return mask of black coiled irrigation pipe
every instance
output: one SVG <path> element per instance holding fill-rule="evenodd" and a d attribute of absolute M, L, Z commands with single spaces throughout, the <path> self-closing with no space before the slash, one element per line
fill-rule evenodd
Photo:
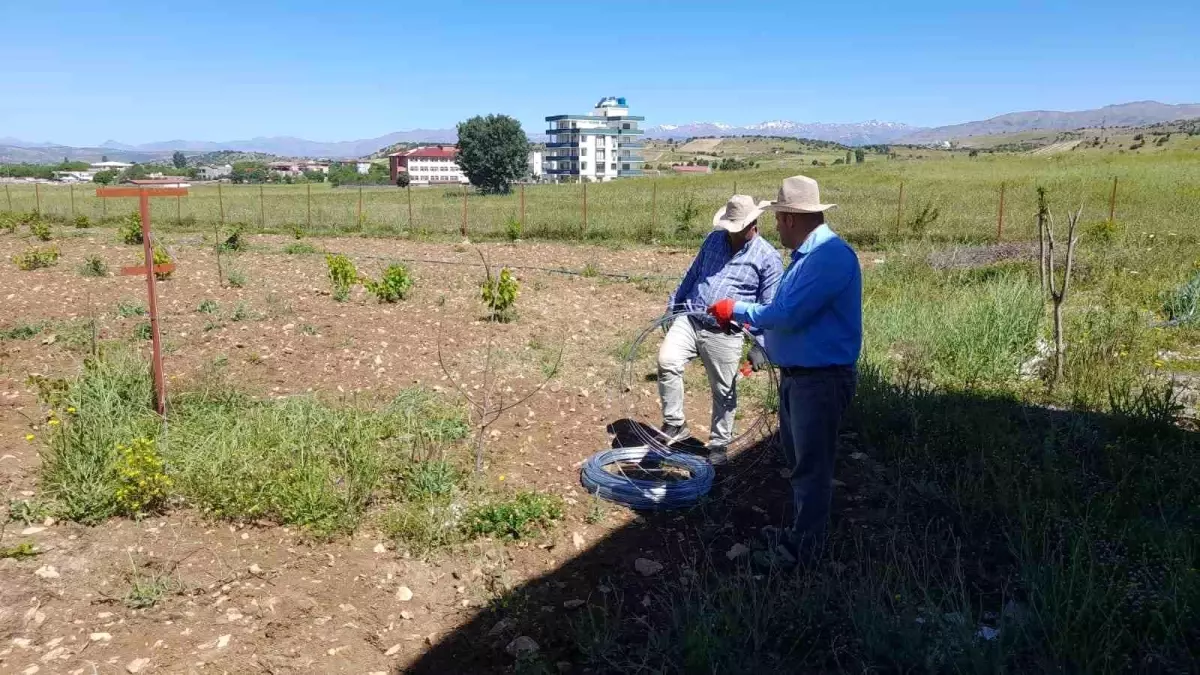
<path fill-rule="evenodd" d="M 590 492 L 604 499 L 642 510 L 657 510 L 687 507 L 694 504 L 710 491 L 716 472 L 706 459 L 689 453 L 673 451 L 663 438 L 648 431 L 643 425 L 636 424 L 632 426 L 641 445 L 604 450 L 586 460 L 581 471 L 581 484 Z M 640 346 L 655 331 L 682 317 L 706 316 L 706 312 L 694 310 L 668 312 L 650 324 L 637 336 L 625 354 L 619 386 L 622 392 L 631 391 L 636 373 L 635 362 Z M 672 481 L 653 480 L 629 477 L 621 468 L 621 464 L 637 464 L 641 470 L 650 473 L 665 467 L 685 471 L 688 478 Z M 755 441 L 769 422 L 765 414 L 759 414 L 731 444 L 727 450 L 738 450 Z M 764 370 L 772 392 L 777 390 L 777 378 L 773 366 Z M 743 334 L 749 336 L 749 332 L 742 328 Z"/>

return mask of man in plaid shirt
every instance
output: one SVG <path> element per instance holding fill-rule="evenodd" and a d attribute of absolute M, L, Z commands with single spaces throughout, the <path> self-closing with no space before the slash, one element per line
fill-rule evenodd
<path fill-rule="evenodd" d="M 713 303 L 725 297 L 768 305 L 774 298 L 783 270 L 781 257 L 771 244 L 758 235 L 757 220 L 766 203 L 757 204 L 751 196 L 736 195 L 713 217 L 714 231 L 708 235 L 680 284 L 668 301 L 668 311 L 705 310 Z M 664 421 L 661 432 L 669 444 L 689 437 L 684 412 L 683 374 L 687 363 L 699 356 L 706 369 L 712 393 L 712 421 L 708 446 L 710 462 L 721 465 L 726 459 L 725 451 L 732 439 L 737 400 L 736 381 L 742 354 L 743 339 L 740 331 L 722 328 L 709 316 L 679 317 L 671 324 L 658 355 L 658 381 Z M 767 362 L 760 336 L 750 350 L 750 364 L 756 370 Z"/>

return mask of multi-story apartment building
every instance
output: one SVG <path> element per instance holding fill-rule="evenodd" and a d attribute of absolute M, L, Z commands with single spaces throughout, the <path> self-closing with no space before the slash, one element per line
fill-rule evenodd
<path fill-rule="evenodd" d="M 548 138 L 543 163 L 545 176 L 554 182 L 608 181 L 618 177 L 641 175 L 643 166 L 643 131 L 637 127 L 644 117 L 630 115 L 625 99 L 621 97 L 604 97 L 587 115 L 557 115 L 546 117 L 549 127 L 546 131 Z"/>

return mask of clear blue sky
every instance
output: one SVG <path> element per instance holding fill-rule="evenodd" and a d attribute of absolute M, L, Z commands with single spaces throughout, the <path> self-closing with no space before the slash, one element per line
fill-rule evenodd
<path fill-rule="evenodd" d="M 452 0 L 413 3 L 267 2 L 141 2 L 0 0 L 4 39 L 0 75 L 0 137 L 84 145 L 111 139 L 132 143 L 176 139 L 220 141 L 286 134 L 316 140 L 350 140 L 415 128 L 447 128 L 476 113 L 507 113 L 520 119 L 528 132 L 537 133 L 546 114 L 583 113 L 602 95 L 623 95 L 649 125 L 699 120 L 743 124 L 773 119 L 845 123 L 875 119 L 936 126 L 1029 109 L 1081 109 L 1128 101 L 1200 102 L 1200 35 L 1193 0 L 1169 2 L 994 2 L 984 9 L 971 2 L 707 2 L 463 2 Z"/>

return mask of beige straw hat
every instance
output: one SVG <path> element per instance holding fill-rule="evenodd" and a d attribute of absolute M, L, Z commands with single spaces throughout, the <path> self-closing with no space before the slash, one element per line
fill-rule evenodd
<path fill-rule="evenodd" d="M 815 213 L 825 211 L 836 206 L 836 204 L 824 204 L 820 202 L 818 182 L 806 176 L 794 176 L 784 180 L 778 194 L 778 199 L 767 204 L 765 210 L 801 213 Z"/>
<path fill-rule="evenodd" d="M 752 196 L 745 195 L 734 195 L 729 200 L 726 205 L 719 209 L 713 217 L 713 229 L 722 229 L 732 232 L 740 232 L 753 222 L 764 212 L 767 202 L 756 203 Z"/>

